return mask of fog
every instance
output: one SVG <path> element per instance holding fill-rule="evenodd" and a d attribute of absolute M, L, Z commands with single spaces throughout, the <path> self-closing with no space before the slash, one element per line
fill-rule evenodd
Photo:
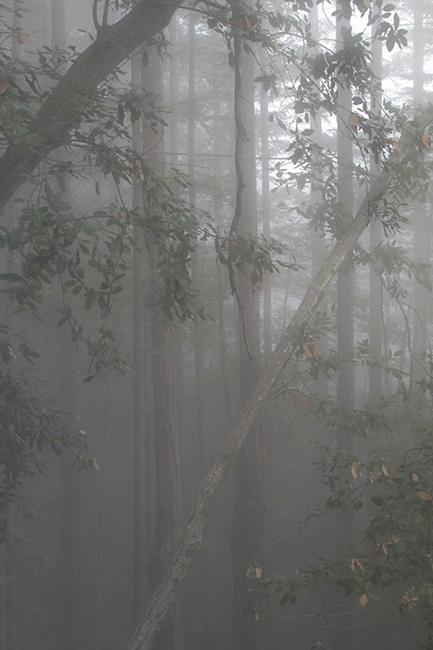
<path fill-rule="evenodd" d="M 380 0 L 184 2 L 176 0 L 4 0 L 0 12 L 0 650 L 342 650 L 432 648 L 433 631 L 432 501 L 433 491 L 431 275 L 432 7 L 424 0 L 384 5 Z"/>

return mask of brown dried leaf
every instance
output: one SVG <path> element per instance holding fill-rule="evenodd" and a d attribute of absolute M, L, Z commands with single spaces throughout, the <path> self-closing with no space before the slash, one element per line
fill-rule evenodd
<path fill-rule="evenodd" d="M 364 570 L 363 569 L 362 563 L 356 558 L 354 558 L 351 563 L 351 568 L 353 572 L 360 571 Z"/>
<path fill-rule="evenodd" d="M 389 473 L 385 464 L 382 464 L 381 466 L 381 470 L 383 474 L 385 477 L 389 477 Z"/>
<path fill-rule="evenodd" d="M 374 483 L 376 481 L 376 477 L 373 472 L 370 471 L 369 474 L 368 479 L 370 483 Z"/>
<path fill-rule="evenodd" d="M 7 89 L 9 85 L 8 81 L 6 80 L 4 80 L 0 82 L 0 94 L 3 94 Z"/>
<path fill-rule="evenodd" d="M 254 565 L 250 565 L 247 570 L 246 573 L 246 577 L 249 578 L 253 573 L 255 569 Z"/>
<path fill-rule="evenodd" d="M 262 292 L 264 291 L 264 286 L 263 275 L 261 274 L 259 274 L 257 280 L 257 287 L 261 293 Z"/>
<path fill-rule="evenodd" d="M 399 141 L 393 140 L 392 142 L 395 148 L 398 152 L 399 153 L 401 154 L 402 152 L 401 148 L 398 142 Z"/>
<path fill-rule="evenodd" d="M 305 342 L 303 345 L 303 350 L 306 357 L 307 358 L 311 357 L 310 356 L 310 351 L 308 346 Z"/>
<path fill-rule="evenodd" d="M 419 481 L 419 477 L 418 474 L 414 473 L 412 475 L 412 479 L 414 482 L 418 482 Z"/>
<path fill-rule="evenodd" d="M 358 462 L 354 462 L 351 469 L 352 476 L 356 479 L 362 477 L 362 470 L 361 466 Z"/>
<path fill-rule="evenodd" d="M 364 594 L 360 597 L 359 602 L 359 604 L 362 608 L 366 606 L 368 602 L 368 598 L 366 594 Z"/>
<path fill-rule="evenodd" d="M 355 113 L 351 113 L 348 120 L 348 126 L 352 129 L 354 133 L 357 133 L 358 128 L 361 124 L 359 117 Z"/>
<path fill-rule="evenodd" d="M 263 570 L 261 565 L 257 564 L 256 563 L 255 572 L 256 578 L 260 579 L 262 575 Z"/>
<path fill-rule="evenodd" d="M 431 145 L 431 136 L 428 134 L 423 134 L 422 139 L 421 137 L 423 148 L 428 149 L 430 149 Z"/>
<path fill-rule="evenodd" d="M 318 359 L 320 356 L 320 352 L 318 347 L 316 343 L 314 343 L 313 348 L 313 353 L 316 359 Z"/>
<path fill-rule="evenodd" d="M 142 163 L 140 159 L 137 159 L 135 163 L 136 170 L 136 174 L 140 181 L 141 182 L 145 181 L 144 180 L 144 177 Z"/>
<path fill-rule="evenodd" d="M 256 621 L 259 621 L 261 617 L 260 618 L 260 614 L 259 612 L 255 612 L 254 617 Z"/>
<path fill-rule="evenodd" d="M 16 31 L 16 35 L 17 39 L 20 44 L 24 44 L 26 39 L 26 36 L 23 31 L 22 28 L 18 28 Z"/>
<path fill-rule="evenodd" d="M 424 501 L 429 502 L 433 500 L 432 496 L 425 492 L 421 491 L 417 491 L 416 493 L 418 497 Z"/>
<path fill-rule="evenodd" d="M 100 195 L 101 191 L 100 193 L 100 186 L 98 182 L 96 182 L 95 185 L 95 191 L 97 195 Z"/>

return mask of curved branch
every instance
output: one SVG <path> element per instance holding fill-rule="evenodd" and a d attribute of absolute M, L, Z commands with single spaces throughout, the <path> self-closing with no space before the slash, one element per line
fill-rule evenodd
<path fill-rule="evenodd" d="M 105 0 L 105 4 L 103 14 L 102 27 L 105 28 L 107 27 L 108 23 L 108 16 L 109 4 L 109 0 Z"/>
<path fill-rule="evenodd" d="M 99 0 L 93 0 L 92 7 L 92 13 L 94 25 L 98 35 L 100 31 L 101 30 L 101 26 L 98 20 L 97 9 L 97 7 Z"/>

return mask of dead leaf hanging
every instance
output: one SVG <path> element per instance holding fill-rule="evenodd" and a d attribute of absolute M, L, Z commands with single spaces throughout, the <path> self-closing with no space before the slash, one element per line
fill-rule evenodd
<path fill-rule="evenodd" d="M 361 466 L 358 462 L 354 462 L 351 469 L 352 476 L 356 479 L 362 477 L 362 470 Z"/>
<path fill-rule="evenodd" d="M 359 602 L 359 606 L 363 608 L 364 607 L 366 606 L 368 602 L 368 598 L 366 594 L 364 594 L 360 597 Z"/>
<path fill-rule="evenodd" d="M 421 491 L 417 491 L 416 493 L 418 497 L 424 501 L 429 502 L 433 500 L 432 496 L 425 492 Z"/>
<path fill-rule="evenodd" d="M 361 124 L 359 117 L 355 113 L 351 113 L 348 120 L 348 125 L 356 135 L 358 129 L 358 127 L 362 125 Z"/>

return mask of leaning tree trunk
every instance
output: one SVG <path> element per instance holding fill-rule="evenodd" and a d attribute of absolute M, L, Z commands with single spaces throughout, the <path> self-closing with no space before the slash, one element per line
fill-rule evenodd
<path fill-rule="evenodd" d="M 162 581 L 150 600 L 149 606 L 140 621 L 128 646 L 128 650 L 149 650 L 166 614 L 181 588 L 196 553 L 201 544 L 204 528 L 210 508 L 221 484 L 236 457 L 252 425 L 261 412 L 275 383 L 295 350 L 302 344 L 302 336 L 305 325 L 310 321 L 326 290 L 339 268 L 347 259 L 360 236 L 367 226 L 382 196 L 389 191 L 398 173 L 405 169 L 413 155 L 419 153 L 416 140 L 426 127 L 433 122 L 433 111 L 429 110 L 416 120 L 420 124 L 418 132 L 406 131 L 399 142 L 399 150 L 392 155 L 386 169 L 382 171 L 371 187 L 368 196 L 363 201 L 348 229 L 339 241 L 310 285 L 300 305 L 275 350 L 266 368 L 253 391 L 241 410 L 235 424 L 217 453 L 199 489 L 185 526 Z"/>

